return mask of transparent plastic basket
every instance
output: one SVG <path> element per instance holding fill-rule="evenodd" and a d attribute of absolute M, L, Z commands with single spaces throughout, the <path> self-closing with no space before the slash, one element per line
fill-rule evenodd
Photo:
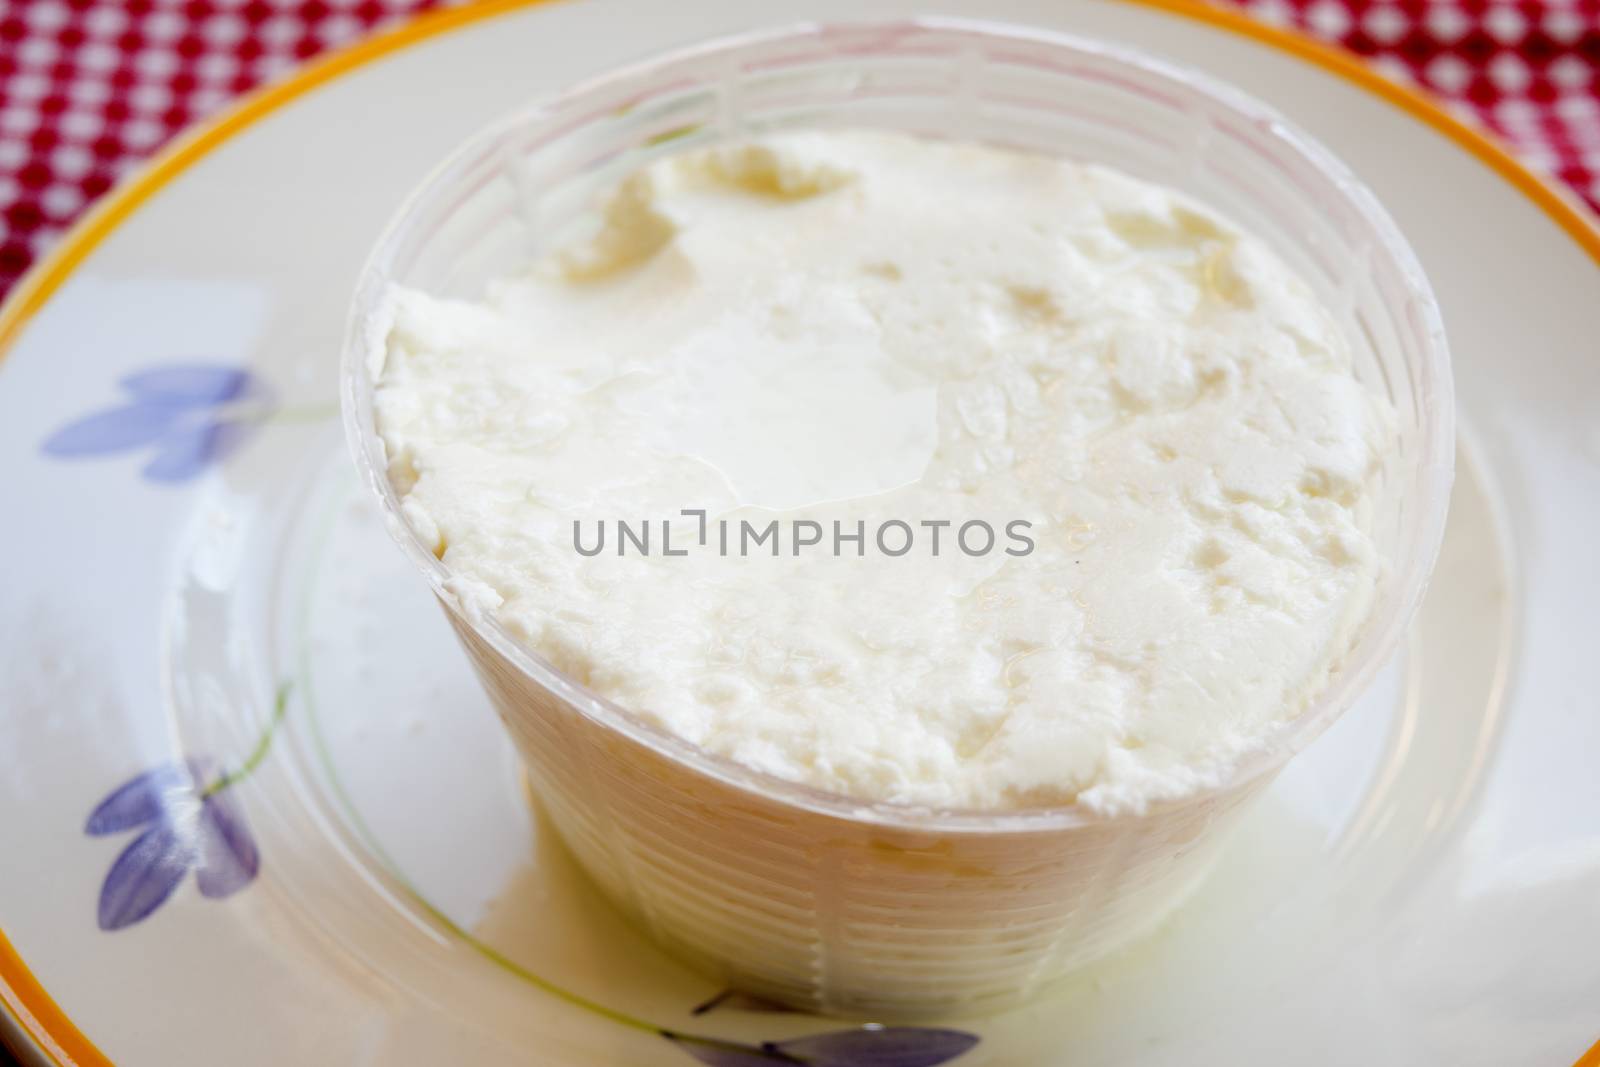
<path fill-rule="evenodd" d="M 714 40 L 610 73 L 503 120 L 470 140 L 423 182 L 378 242 L 358 285 L 345 355 L 343 396 L 349 444 L 394 536 L 435 590 L 527 765 L 532 784 L 557 829 L 603 892 L 671 954 L 734 985 L 815 1011 L 886 1017 L 943 1015 L 1006 1007 L 1158 923 L 1207 871 L 1225 823 L 1353 700 L 1396 646 L 1422 594 L 1440 542 L 1453 470 L 1452 385 L 1438 308 L 1411 250 L 1373 196 L 1338 160 L 1267 107 L 1208 78 L 1111 45 L 1050 33 L 961 20 L 922 19 L 869 24 L 797 25 Z M 1105 818 L 1072 806 L 999 812 L 937 811 L 855 801 L 762 774 L 700 750 L 583 688 L 486 619 L 468 617 L 450 591 L 448 570 L 406 526 L 373 420 L 372 389 L 385 354 L 373 314 L 391 282 L 465 298 L 550 250 L 604 187 L 655 157 L 699 145 L 780 128 L 874 127 L 1015 146 L 1108 165 L 1190 193 L 1266 241 L 1316 290 L 1350 335 L 1358 377 L 1389 397 L 1399 415 L 1400 443 L 1385 472 L 1373 521 L 1387 560 L 1371 615 L 1322 695 L 1219 789 L 1132 815 Z"/>

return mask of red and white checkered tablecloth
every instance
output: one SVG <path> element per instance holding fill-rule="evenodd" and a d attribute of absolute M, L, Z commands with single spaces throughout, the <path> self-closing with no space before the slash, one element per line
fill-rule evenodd
<path fill-rule="evenodd" d="M 4 293 L 85 207 L 176 132 L 226 103 L 229 99 L 323 51 L 438 4 L 439 0 L 0 0 L 0 293 Z M 1423 85 L 1464 115 L 1500 133 L 1531 165 L 1564 181 L 1600 208 L 1600 0 L 1232 0 L 1264 21 L 1294 25 L 1360 54 L 1390 77 Z"/>

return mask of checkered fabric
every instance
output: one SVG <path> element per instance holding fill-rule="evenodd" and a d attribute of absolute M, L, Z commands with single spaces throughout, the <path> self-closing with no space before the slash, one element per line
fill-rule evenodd
<path fill-rule="evenodd" d="M 1493 130 L 1533 167 L 1564 182 L 1595 208 L 1600 209 L 1600 0 L 1243 0 L 1236 4 L 1264 21 L 1292 26 L 1357 53 L 1394 80 L 1424 87 L 1462 118 Z"/>
<path fill-rule="evenodd" d="M 0 294 L 5 291 L 87 206 L 180 130 L 224 106 L 231 98 L 281 76 L 305 60 L 439 4 L 436 0 L 0 0 Z"/>
<path fill-rule="evenodd" d="M 224 105 L 232 97 L 284 73 L 300 61 L 435 5 L 440 0 L 0 0 L 0 294 L 6 290 L 87 205 L 180 129 Z M 1497 132 L 1538 169 L 1562 179 L 1595 206 L 1600 206 L 1600 0 L 1233 0 L 1239 6 L 1267 22 L 1293 25 L 1358 53 L 1396 80 L 1420 84 L 1446 100 L 1454 111 Z"/>

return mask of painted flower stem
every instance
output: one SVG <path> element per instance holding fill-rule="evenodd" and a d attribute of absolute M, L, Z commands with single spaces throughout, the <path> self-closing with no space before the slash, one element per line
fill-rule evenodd
<path fill-rule="evenodd" d="M 551 995 L 578 1008 L 601 1016 L 626 1027 L 650 1033 L 666 1033 L 661 1027 L 582 996 L 564 988 L 528 969 L 479 939 L 461 927 L 412 889 L 411 896 L 433 919 L 487 960 Z"/>
<path fill-rule="evenodd" d="M 461 927 L 407 884 L 407 888 L 414 901 L 435 921 L 487 960 L 556 998 L 582 1010 L 598 1015 L 625 1027 L 660 1036 L 674 1041 L 730 1050 L 749 1051 L 748 1046 L 722 1039 L 676 1031 L 636 1017 L 573 992 L 526 968 Z M 792 1057 L 782 1057 L 775 1062 L 804 1063 Z"/>
<path fill-rule="evenodd" d="M 260 765 L 269 752 L 278 729 L 285 717 L 292 683 L 285 681 L 277 689 L 271 716 L 251 751 L 237 769 L 226 771 L 204 788 L 199 795 L 201 800 L 211 797 L 249 777 Z"/>
<path fill-rule="evenodd" d="M 695 1046 L 715 1053 L 719 1051 L 738 1058 L 739 1063 L 751 1056 L 776 1064 L 807 1065 L 819 1062 L 805 1052 L 782 1047 L 782 1043 L 768 1041 L 754 1045 L 739 1041 L 672 1029 L 629 1014 L 583 996 L 559 985 L 518 963 L 460 926 L 401 878 L 401 882 L 415 902 L 436 922 L 488 961 L 563 1002 L 631 1029 L 656 1035 L 680 1046 Z M 869 1023 L 856 1032 L 863 1033 L 882 1032 L 882 1028 Z M 700 1007 L 708 1008 L 731 994 L 725 993 Z M 918 1061 L 932 1063 L 944 1061 L 942 1056 L 937 1060 Z M 391 866 L 391 873 L 400 876 Z"/>
<path fill-rule="evenodd" d="M 573 992 L 525 967 L 466 930 L 421 895 L 391 864 L 389 869 L 402 883 L 415 903 L 436 922 L 488 961 L 556 998 L 582 1010 L 598 1015 L 625 1027 L 683 1042 L 687 1042 L 714 1047 L 736 1047 L 734 1043 L 711 1037 L 681 1033 L 629 1014 Z"/>

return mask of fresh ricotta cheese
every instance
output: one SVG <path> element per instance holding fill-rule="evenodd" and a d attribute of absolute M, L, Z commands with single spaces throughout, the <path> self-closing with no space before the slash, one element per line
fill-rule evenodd
<path fill-rule="evenodd" d="M 768 773 L 860 799 L 962 810 L 1077 803 L 1096 812 L 1133 811 L 1213 785 L 1319 694 L 1366 617 L 1381 564 L 1369 531 L 1377 474 L 1394 434 L 1392 411 L 1353 377 L 1348 342 L 1310 290 L 1263 245 L 1179 193 L 1102 168 L 987 147 L 857 131 L 788 134 L 666 156 L 626 178 L 571 247 L 465 302 L 397 288 L 372 326 L 386 336 L 375 417 L 408 520 L 450 570 L 454 595 L 584 685 L 705 749 Z M 772 539 L 739 543 L 777 521 Z"/>

